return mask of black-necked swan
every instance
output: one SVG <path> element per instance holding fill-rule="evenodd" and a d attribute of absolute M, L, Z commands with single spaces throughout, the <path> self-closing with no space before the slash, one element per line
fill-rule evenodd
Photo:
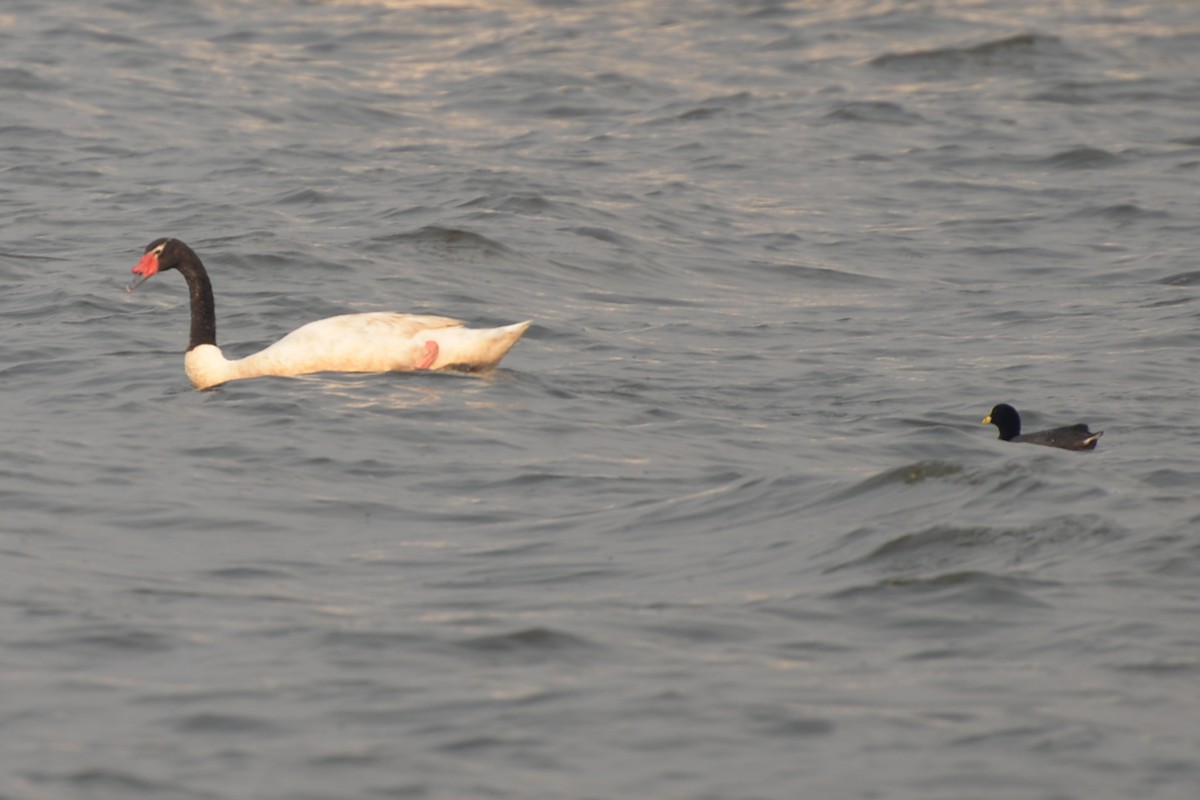
<path fill-rule="evenodd" d="M 530 320 L 492 329 L 469 329 L 459 320 L 440 316 L 379 312 L 356 313 L 331 317 L 306 324 L 261 351 L 241 359 L 227 360 L 217 345 L 214 300 L 209 276 L 197 254 L 186 243 L 174 238 L 159 238 L 147 245 L 141 259 L 132 271 L 135 275 L 127 290 L 132 291 L 142 282 L 163 270 L 176 269 L 186 278 L 190 295 L 191 321 L 190 339 L 184 361 L 186 374 L 196 389 L 205 389 L 231 381 L 266 376 L 291 376 L 322 372 L 392 372 L 451 369 L 477 371 L 495 366 L 531 325 Z"/>

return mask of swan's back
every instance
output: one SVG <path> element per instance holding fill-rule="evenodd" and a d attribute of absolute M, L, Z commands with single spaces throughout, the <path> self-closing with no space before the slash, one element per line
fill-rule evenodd
<path fill-rule="evenodd" d="M 308 323 L 291 332 L 264 350 L 301 348 L 308 349 L 319 347 L 346 347 L 354 350 L 399 346 L 420 337 L 428 332 L 463 327 L 464 321 L 448 317 L 385 312 L 369 312 L 334 316 Z"/>
<path fill-rule="evenodd" d="M 294 375 L 327 371 L 350 372 L 380 372 L 451 368 L 479 370 L 495 366 L 530 326 L 528 322 L 490 329 L 468 329 L 461 320 L 442 316 L 376 312 L 336 316 L 308 323 L 258 353 L 236 362 L 248 375 Z M 430 342 L 435 345 L 436 359 L 429 364 Z"/>

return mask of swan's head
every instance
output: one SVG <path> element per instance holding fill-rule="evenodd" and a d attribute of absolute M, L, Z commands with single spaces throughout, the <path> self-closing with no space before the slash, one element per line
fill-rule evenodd
<path fill-rule="evenodd" d="M 183 243 L 171 238 L 159 238 L 148 244 L 141 259 L 132 269 L 135 276 L 127 287 L 127 291 L 131 292 L 140 284 L 161 271 L 174 268 L 179 264 Z"/>

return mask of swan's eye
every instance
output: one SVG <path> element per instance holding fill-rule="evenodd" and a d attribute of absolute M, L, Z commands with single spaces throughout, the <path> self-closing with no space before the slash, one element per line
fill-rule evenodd
<path fill-rule="evenodd" d="M 143 255 L 160 255 L 166 250 L 167 246 L 175 241 L 170 237 L 160 237 L 153 240 L 147 245 L 143 251 Z"/>

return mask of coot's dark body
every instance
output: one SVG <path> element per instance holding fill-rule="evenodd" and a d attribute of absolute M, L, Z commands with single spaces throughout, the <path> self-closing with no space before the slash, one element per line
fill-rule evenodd
<path fill-rule="evenodd" d="M 1000 440 L 1036 444 L 1072 450 L 1090 450 L 1095 448 L 1097 441 L 1104 431 L 1092 433 L 1087 425 L 1082 423 L 1025 434 L 1021 434 L 1021 419 L 1015 408 L 1007 404 L 999 404 L 982 420 L 982 424 L 993 424 L 998 427 Z"/>

